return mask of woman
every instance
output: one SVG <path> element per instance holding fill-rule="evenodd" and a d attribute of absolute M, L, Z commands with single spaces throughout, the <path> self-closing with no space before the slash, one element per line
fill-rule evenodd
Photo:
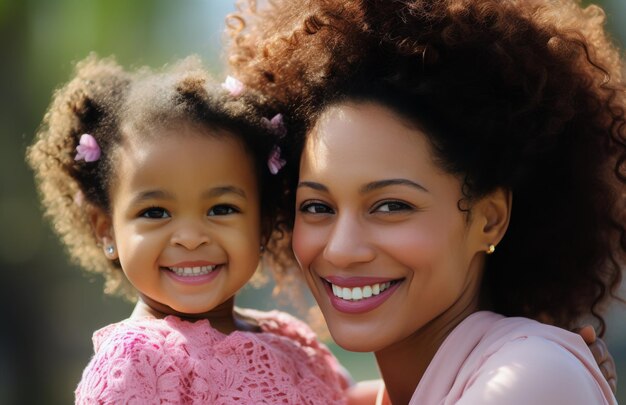
<path fill-rule="evenodd" d="M 590 313 L 604 332 L 603 306 L 619 286 L 626 253 L 624 206 L 626 178 L 625 96 L 619 54 L 603 32 L 603 13 L 598 7 L 580 8 L 576 1 L 527 1 L 467 0 L 273 2 L 269 9 L 242 8 L 230 21 L 233 38 L 229 58 L 234 74 L 247 85 L 267 93 L 291 118 L 291 167 L 299 171 L 294 196 L 293 250 L 337 344 L 349 350 L 374 352 L 392 403 L 523 404 L 532 403 L 569 404 L 616 403 L 582 340 L 566 331 L 534 320 L 568 328 Z"/>

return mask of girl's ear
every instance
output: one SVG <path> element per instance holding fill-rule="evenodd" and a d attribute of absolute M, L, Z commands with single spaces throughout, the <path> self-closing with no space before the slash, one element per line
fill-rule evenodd
<path fill-rule="evenodd" d="M 114 230 L 111 216 L 99 207 L 91 207 L 89 211 L 89 219 L 95 236 L 99 243 L 102 247 L 105 255 L 109 260 L 114 260 L 118 259 L 117 249 L 115 243 Z"/>
<path fill-rule="evenodd" d="M 482 249 L 488 253 L 492 253 L 494 248 L 501 240 L 504 236 L 508 227 L 510 219 L 512 204 L 512 191 L 500 188 L 484 197 L 474 206 L 473 213 L 479 236 L 480 243 L 482 243 Z"/>

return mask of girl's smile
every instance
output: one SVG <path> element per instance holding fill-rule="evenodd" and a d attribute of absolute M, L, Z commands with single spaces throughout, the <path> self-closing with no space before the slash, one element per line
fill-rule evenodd
<path fill-rule="evenodd" d="M 211 281 L 218 275 L 219 271 L 222 267 L 222 264 L 216 264 L 208 262 L 198 261 L 192 262 L 181 262 L 174 265 L 161 267 L 164 272 L 175 280 L 182 283 L 193 285 L 203 284 Z"/>

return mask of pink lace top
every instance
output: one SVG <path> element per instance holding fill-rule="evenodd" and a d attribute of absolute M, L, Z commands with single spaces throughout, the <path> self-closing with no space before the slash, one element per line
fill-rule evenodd
<path fill-rule="evenodd" d="M 285 313 L 277 311 L 266 312 L 248 311 L 258 322 L 263 332 L 257 333 L 236 331 L 227 336 L 212 328 L 207 320 L 188 322 L 172 316 L 161 319 L 129 319 L 97 330 L 93 338 L 95 354 L 85 370 L 75 393 L 77 404 L 322 404 L 344 404 L 348 381 L 339 364 L 329 351 L 316 337 L 307 325 Z"/>

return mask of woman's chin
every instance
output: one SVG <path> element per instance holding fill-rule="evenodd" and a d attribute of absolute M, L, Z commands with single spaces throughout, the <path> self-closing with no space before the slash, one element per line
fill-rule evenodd
<path fill-rule="evenodd" d="M 343 349 L 353 352 L 375 352 L 385 347 L 389 343 L 384 341 L 384 336 L 379 336 L 375 330 L 364 330 L 363 325 L 348 325 L 344 324 L 338 325 L 333 322 L 328 322 L 328 328 L 334 342 Z"/>

